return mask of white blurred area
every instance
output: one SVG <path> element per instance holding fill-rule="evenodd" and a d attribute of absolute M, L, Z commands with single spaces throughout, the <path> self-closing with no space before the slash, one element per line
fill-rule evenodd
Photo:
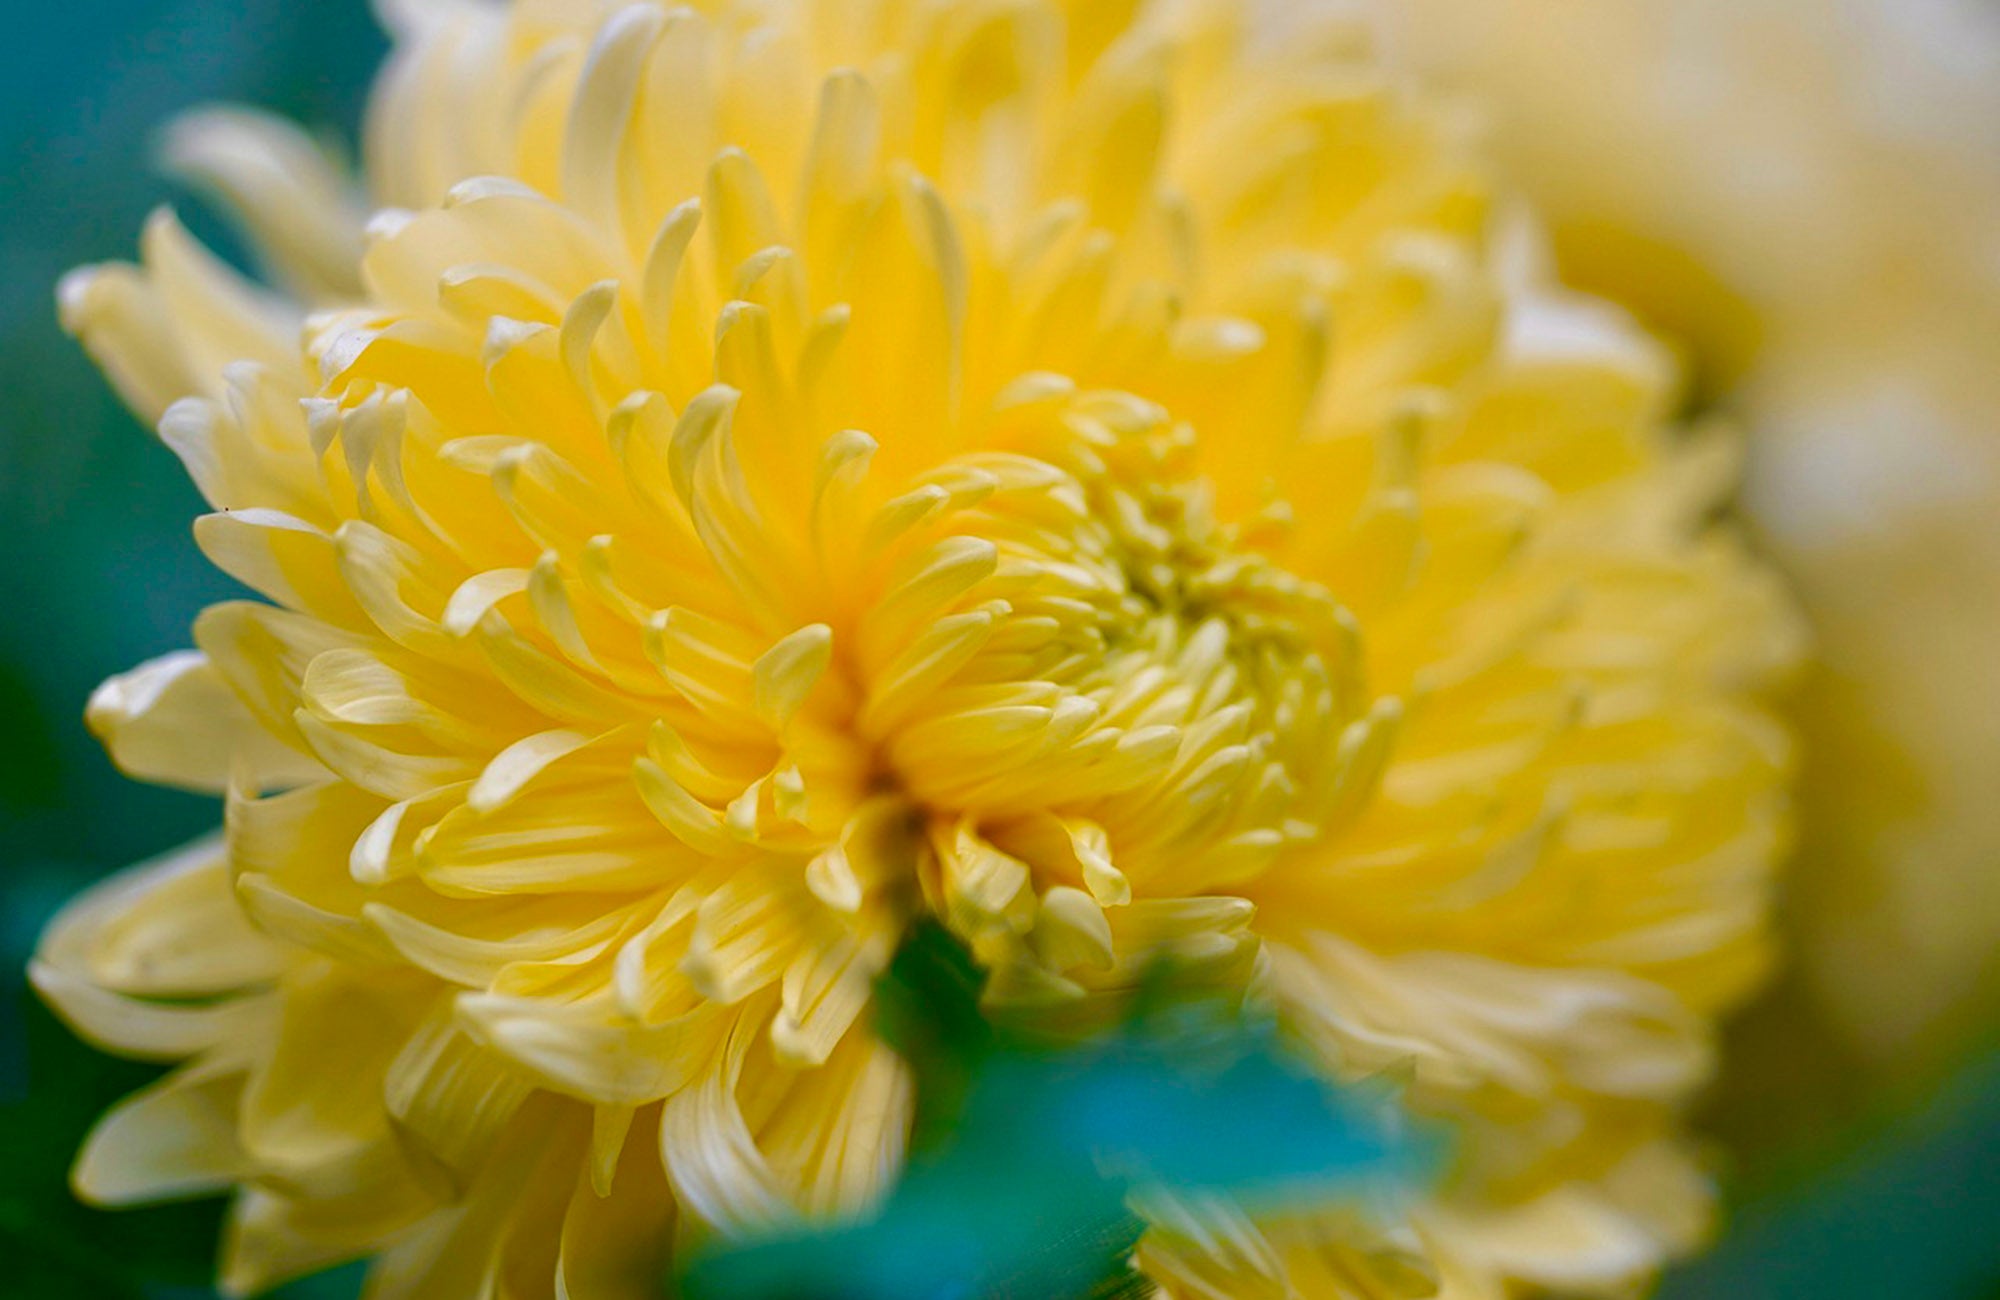
<path fill-rule="evenodd" d="M 1891 1070 L 1992 1023 L 2000 950 L 2000 0 L 1327 0 L 1379 27 L 1389 50 L 1477 106 L 1504 160 L 1548 222 L 1565 279 L 1624 302 L 1688 349 L 1701 394 L 1754 431 L 1746 505 L 1771 548 L 1789 568 L 1818 631 L 1825 670 L 1800 701 L 1809 740 L 1804 847 L 1791 883 L 1792 945 L 1822 1012 L 1854 1049 Z"/>

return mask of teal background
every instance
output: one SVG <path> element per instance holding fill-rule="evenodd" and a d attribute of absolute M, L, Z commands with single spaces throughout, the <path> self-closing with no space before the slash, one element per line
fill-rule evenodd
<path fill-rule="evenodd" d="M 206 1298 L 218 1214 L 215 1204 L 112 1213 L 85 1211 L 67 1197 L 66 1166 L 92 1115 L 154 1071 L 93 1056 L 23 994 L 20 974 L 41 925 L 67 895 L 108 871 L 174 846 L 216 824 L 214 802 L 131 783 L 113 770 L 81 723 L 84 701 L 101 678 L 186 644 L 193 614 L 231 588 L 195 551 L 189 525 L 203 506 L 173 457 L 119 405 L 82 353 L 56 326 L 53 290 L 61 271 L 79 263 L 132 256 L 142 221 L 153 206 L 171 200 L 200 234 L 228 248 L 227 232 L 172 189 L 152 163 L 156 128 L 177 110 L 216 99 L 260 103 L 350 138 L 384 40 L 363 4 L 286 0 L 76 0 L 10 7 L 0 35 L 0 1296 L 52 1300 Z M 353 1293 L 351 1280 L 296 1290 L 297 1295 Z"/>
<path fill-rule="evenodd" d="M 140 786 L 114 772 L 80 722 L 85 697 L 101 678 L 184 644 L 193 614 L 230 588 L 195 552 L 188 526 L 202 506 L 172 457 L 125 413 L 54 320 L 53 284 L 68 266 L 130 255 L 148 209 L 180 197 L 150 162 L 155 128 L 177 109 L 218 99 L 260 103 L 350 140 L 383 41 L 359 0 L 82 0 L 17 7 L 0 46 L 0 720 L 0 1296 L 199 1298 L 213 1247 L 214 1205 L 101 1214 L 74 1206 L 64 1188 L 65 1165 L 91 1116 L 150 1073 L 82 1050 L 22 994 L 20 972 L 40 927 L 63 898 L 107 871 L 167 849 L 215 824 L 213 802 Z M 1747 1147 L 1737 1166 L 1736 1229 L 1720 1251 L 1669 1284 L 1672 1297 L 1955 1300 L 2000 1297 L 2000 1057 L 1977 1057 L 1936 1087 L 1913 1080 L 1886 1092 L 1845 1079 L 1778 1002 L 1749 1018 L 1736 1040 L 1760 1077 L 1755 1096 L 1724 1100 L 1716 1123 Z M 228 234 L 190 203 L 178 205 L 192 226 L 227 250 Z M 352 1274 L 293 1290 L 292 1295 L 351 1295 Z"/>

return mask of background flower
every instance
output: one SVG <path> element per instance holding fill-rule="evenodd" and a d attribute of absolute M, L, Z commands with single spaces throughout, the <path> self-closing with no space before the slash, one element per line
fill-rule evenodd
<path fill-rule="evenodd" d="M 2000 537 L 1990 521 L 2000 475 L 2000 11 L 1972 2 L 1693 3 L 1416 0 L 1380 10 L 1408 53 L 1489 106 L 1497 141 L 1550 221 L 1564 273 L 1632 304 L 1691 350 L 1711 402 L 1724 402 L 1757 430 L 1748 503 L 1775 552 L 1799 581 L 1820 637 L 1825 673 L 1803 702 L 1818 758 L 1808 766 L 1808 842 L 1794 900 L 1801 966 L 1820 1011 L 1876 1070 L 1898 1071 L 1951 1050 L 1984 1023 L 1993 1002 L 2000 896 L 1989 883 L 2000 831 L 1986 787 L 2000 749 L 1991 701 L 2000 695 L 2000 628 L 1990 594 L 2000 574 Z"/>

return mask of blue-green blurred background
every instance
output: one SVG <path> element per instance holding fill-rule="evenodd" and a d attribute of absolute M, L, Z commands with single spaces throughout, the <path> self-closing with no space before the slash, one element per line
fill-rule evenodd
<path fill-rule="evenodd" d="M 22 992 L 20 973 L 40 926 L 64 897 L 105 872 L 193 837 L 217 820 L 211 802 L 132 784 L 115 774 L 79 721 L 88 691 L 105 676 L 183 644 L 193 613 L 229 588 L 196 554 L 188 527 L 201 505 L 171 456 L 129 417 L 54 323 L 53 283 L 72 264 L 129 255 L 147 210 L 177 196 L 150 162 L 155 129 L 175 110 L 220 98 L 264 104 L 349 141 L 383 40 L 360 0 L 81 0 L 14 7 L 0 51 L 0 587 L 0 1297 L 201 1297 L 217 1212 L 210 1205 L 104 1214 L 71 1205 L 63 1181 L 67 1159 L 92 1114 L 149 1074 L 78 1049 Z M 1720 1252 L 1669 1283 L 1673 1297 L 1952 1300 L 2000 1297 L 2000 1058 L 1971 1053 L 1955 1070 L 1897 1081 L 1861 1079 L 1783 989 L 1749 1016 L 1733 1035 L 1743 1081 L 1713 1103 L 1710 1125 L 1732 1144 L 1735 1229 Z M 195 230 L 228 249 L 227 233 L 184 201 L 179 206 Z M 329 1297 L 352 1292 L 352 1274 L 296 1292 Z"/>

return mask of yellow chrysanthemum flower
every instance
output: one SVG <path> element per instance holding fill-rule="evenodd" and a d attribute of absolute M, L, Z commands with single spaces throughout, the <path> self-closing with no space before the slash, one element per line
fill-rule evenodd
<path fill-rule="evenodd" d="M 197 646 L 106 684 L 90 710 L 114 757 L 137 776 L 227 792 L 226 834 L 88 894 L 51 928 L 33 975 L 46 996 L 93 1041 L 183 1066 L 106 1117 L 78 1164 L 80 1190 L 110 1203 L 237 1187 L 223 1280 L 243 1292 L 339 1259 L 376 1254 L 372 1296 L 644 1296 L 677 1241 L 863 1206 L 898 1168 L 910 1084 L 865 1017 L 871 982 L 912 917 L 937 915 L 988 965 L 998 1014 L 1084 1022 L 1162 953 L 1273 1008 L 1337 1075 L 1408 1070 L 1411 1104 L 1459 1123 L 1465 1149 L 1444 1191 L 1373 1222 L 1257 1224 L 1222 1206 L 1162 1208 L 1141 1259 L 1172 1295 L 1501 1294 L 1511 1279 L 1587 1292 L 1629 1284 L 1700 1233 L 1707 1192 L 1677 1132 L 1677 1110 L 1706 1069 L 1709 1020 L 1758 974 L 1769 871 L 1782 839 L 1787 742 L 1759 701 L 1795 650 L 1783 601 L 1711 513 L 1732 469 L 1725 441 L 1674 432 L 1672 367 L 1614 313 L 1531 284 L 1455 124 L 1353 50 L 1310 40 L 1259 50 L 1237 5 L 1029 1 L 518 5 L 411 12 L 368 125 L 373 219 L 358 233 L 336 180 L 282 127 L 239 113 L 185 123 L 174 152 L 231 198 L 310 314 L 244 285 L 161 216 L 136 267 L 90 268 L 63 286 L 64 316 L 216 506 L 195 528 L 206 554 L 270 601 L 218 605 L 196 622 Z"/>

